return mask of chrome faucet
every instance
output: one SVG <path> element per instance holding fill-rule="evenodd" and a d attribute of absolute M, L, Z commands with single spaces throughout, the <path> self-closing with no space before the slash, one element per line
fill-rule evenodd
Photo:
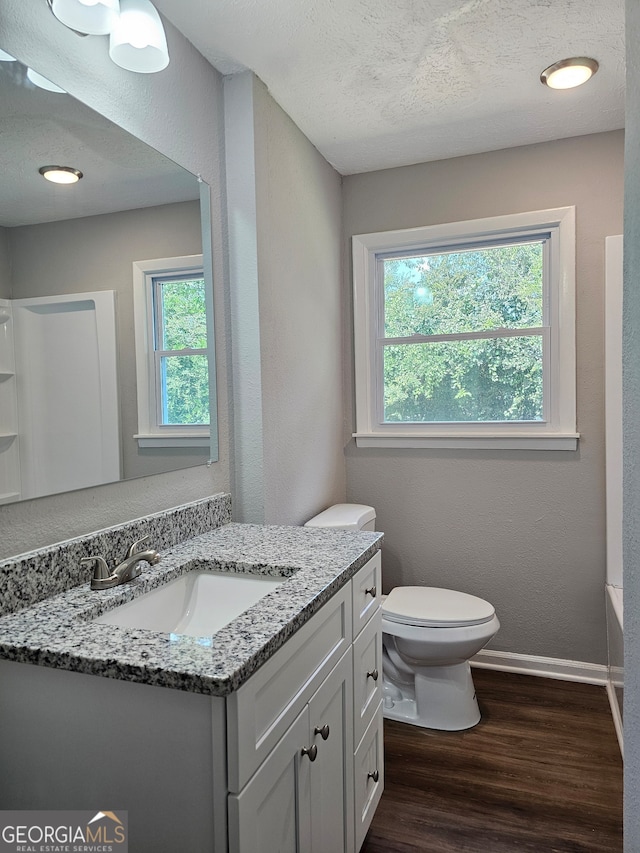
<path fill-rule="evenodd" d="M 106 560 L 100 556 L 93 556 L 81 559 L 81 563 L 96 562 L 91 581 L 91 590 L 98 590 L 110 588 L 130 581 L 141 574 L 140 562 L 144 561 L 151 565 L 157 564 L 161 558 L 157 551 L 150 549 L 141 551 L 137 549 L 140 544 L 148 539 L 148 535 L 135 542 L 129 547 L 125 559 L 110 572 Z"/>

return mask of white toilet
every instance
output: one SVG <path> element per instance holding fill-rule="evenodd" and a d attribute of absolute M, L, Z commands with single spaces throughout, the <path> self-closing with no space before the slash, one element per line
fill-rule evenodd
<path fill-rule="evenodd" d="M 477 724 L 481 717 L 473 684 L 469 659 L 484 647 L 501 627 L 492 605 L 478 597 L 442 588 L 408 586 L 395 588 L 383 599 L 382 612 L 383 644 L 383 712 L 385 717 L 432 729 L 456 731 L 469 728 Z M 372 507 L 354 504 L 340 504 L 331 507 L 308 521 L 305 526 L 357 530 L 375 530 L 375 511 Z"/>

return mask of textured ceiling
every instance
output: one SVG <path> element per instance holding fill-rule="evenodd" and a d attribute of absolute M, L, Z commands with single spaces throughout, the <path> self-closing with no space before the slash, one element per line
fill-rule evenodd
<path fill-rule="evenodd" d="M 171 161 L 67 94 L 53 93 L 37 88 L 27 80 L 25 66 L 17 62 L 0 62 L 0 227 L 23 225 L 101 214 L 200 198 L 197 179 Z M 52 164 L 72 166 L 84 172 L 83 180 L 72 186 L 55 186 L 38 175 L 39 167 Z"/>
<path fill-rule="evenodd" d="M 328 160 L 344 175 L 613 129 L 624 125 L 624 0 L 336 0 L 155 0 L 157 6 L 223 74 L 250 68 L 262 79 L 275 99 Z M 583 88 L 562 92 L 549 90 L 539 82 L 539 73 L 549 64 L 572 55 L 589 55 L 600 61 L 601 71 Z"/>

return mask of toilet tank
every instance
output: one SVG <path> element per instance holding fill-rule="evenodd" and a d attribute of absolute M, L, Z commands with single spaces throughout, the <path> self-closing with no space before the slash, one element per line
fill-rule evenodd
<path fill-rule="evenodd" d="M 356 530 L 375 531 L 375 525 L 376 513 L 373 507 L 365 505 L 345 503 L 333 505 L 306 522 L 305 527 L 331 528 L 358 531 Z"/>

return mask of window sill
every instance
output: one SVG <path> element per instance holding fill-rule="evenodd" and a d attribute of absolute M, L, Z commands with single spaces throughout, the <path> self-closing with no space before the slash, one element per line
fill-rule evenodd
<path fill-rule="evenodd" d="M 176 448 L 206 447 L 210 447 L 210 434 L 202 434 L 186 433 L 175 435 L 137 434 L 132 437 L 137 440 L 139 448 L 163 447 Z"/>
<path fill-rule="evenodd" d="M 504 435 L 471 434 L 461 435 L 439 434 L 427 435 L 364 433 L 353 433 L 357 447 L 445 449 L 500 450 L 556 450 L 573 451 L 577 450 L 579 433 L 557 434 L 530 434 Z"/>

